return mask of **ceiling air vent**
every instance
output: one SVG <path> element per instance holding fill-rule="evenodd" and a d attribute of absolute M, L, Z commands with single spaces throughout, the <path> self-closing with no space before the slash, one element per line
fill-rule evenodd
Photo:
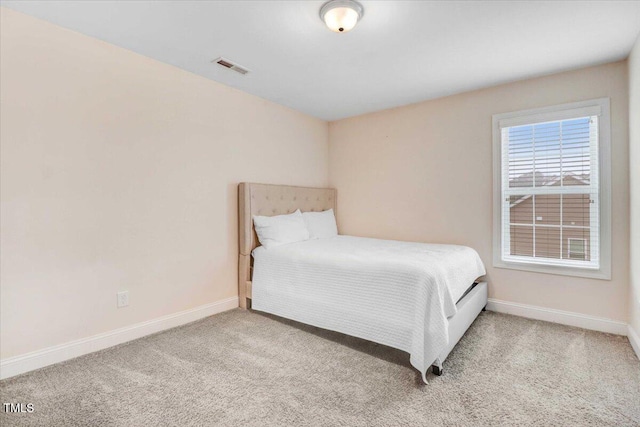
<path fill-rule="evenodd" d="M 232 62 L 225 58 L 221 57 L 220 57 L 211 62 L 214 62 L 224 67 L 232 70 L 244 75 L 248 73 L 250 71 L 249 70 L 238 64 Z"/>

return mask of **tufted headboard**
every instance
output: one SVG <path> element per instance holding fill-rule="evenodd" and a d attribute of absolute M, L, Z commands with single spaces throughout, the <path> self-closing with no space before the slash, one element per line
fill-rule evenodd
<path fill-rule="evenodd" d="M 247 308 L 247 299 L 251 299 L 251 251 L 259 244 L 253 225 L 252 215 L 272 216 L 291 213 L 300 208 L 301 212 L 316 211 L 322 211 L 332 209 L 336 210 L 336 190 L 328 188 L 318 188 L 249 183 L 240 183 L 238 191 L 239 199 L 239 256 L 238 273 L 240 307 Z"/>

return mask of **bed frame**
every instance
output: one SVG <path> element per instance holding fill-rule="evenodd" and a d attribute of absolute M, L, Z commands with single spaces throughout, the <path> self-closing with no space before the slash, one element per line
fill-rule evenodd
<path fill-rule="evenodd" d="M 252 215 L 272 216 L 291 213 L 298 209 L 304 212 L 316 212 L 332 209 L 337 213 L 337 194 L 335 189 L 303 187 L 249 183 L 240 183 L 238 188 L 239 204 L 239 245 L 238 278 L 239 304 L 240 308 L 250 308 L 252 293 L 252 262 L 251 253 L 259 244 L 253 225 Z M 443 372 L 442 364 L 450 352 L 479 314 L 487 305 L 487 282 L 474 283 L 456 305 L 458 313 L 449 319 L 449 346 L 441 352 L 440 356 L 433 364 L 433 373 L 440 376 Z"/>

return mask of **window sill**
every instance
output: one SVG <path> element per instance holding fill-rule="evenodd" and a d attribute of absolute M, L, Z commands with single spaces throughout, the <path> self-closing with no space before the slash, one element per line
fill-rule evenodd
<path fill-rule="evenodd" d="M 502 260 L 494 260 L 493 267 L 500 268 L 525 271 L 548 274 L 568 276 L 589 278 L 603 280 L 611 280 L 611 272 L 604 267 L 597 269 L 575 268 L 563 266 L 543 265 L 527 263 L 523 263 L 511 261 L 507 262 Z"/>

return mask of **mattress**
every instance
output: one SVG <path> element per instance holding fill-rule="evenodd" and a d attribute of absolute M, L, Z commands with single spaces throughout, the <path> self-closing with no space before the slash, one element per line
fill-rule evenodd
<path fill-rule="evenodd" d="M 464 246 L 405 242 L 346 236 L 337 236 L 332 238 L 299 242 L 268 249 L 259 246 L 253 251 L 252 308 L 304 323 L 369 340 L 408 352 L 411 364 L 425 376 L 426 371 L 448 344 L 448 318 L 456 314 L 456 302 L 476 279 L 485 274 L 485 268 L 476 251 Z"/>

